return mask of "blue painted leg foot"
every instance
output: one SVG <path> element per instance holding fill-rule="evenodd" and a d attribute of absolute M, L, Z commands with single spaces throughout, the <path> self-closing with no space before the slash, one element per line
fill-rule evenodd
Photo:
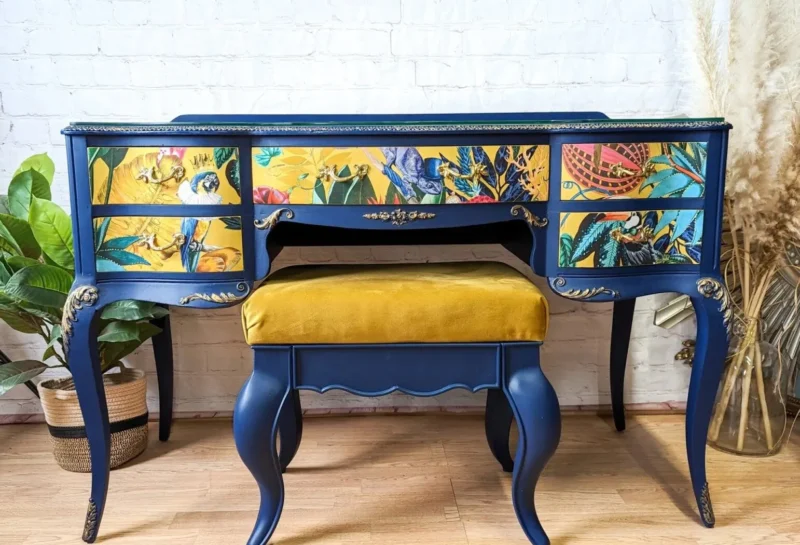
<path fill-rule="evenodd" d="M 558 446 L 561 430 L 561 421 L 559 403 L 555 392 L 539 366 L 537 346 L 510 346 L 505 347 L 504 370 L 505 391 L 518 424 L 519 438 L 512 483 L 512 499 L 517 517 L 528 539 L 535 545 L 549 545 L 550 541 L 537 516 L 534 503 L 535 488 L 540 474 Z"/>
<path fill-rule="evenodd" d="M 98 298 L 98 290 L 93 286 L 77 286 L 71 291 L 64 309 L 64 316 L 62 324 L 64 335 L 64 343 L 80 406 L 85 425 L 90 454 L 92 483 L 91 490 L 82 538 L 86 543 L 93 543 L 97 538 L 106 500 L 110 468 L 110 436 L 109 421 L 95 331 L 93 319 L 97 311 L 95 305 Z"/>
<path fill-rule="evenodd" d="M 163 442 L 168 440 L 171 433 L 173 410 L 173 355 L 170 318 L 169 315 L 152 322 L 163 331 L 152 338 L 152 342 L 156 367 L 159 392 L 159 440 Z"/>
<path fill-rule="evenodd" d="M 289 350 L 274 349 L 270 350 L 256 350 L 254 371 L 239 394 L 234 413 L 234 436 L 237 449 L 242 460 L 258 483 L 261 499 L 259 512 L 255 527 L 248 541 L 247 545 L 266 545 L 277 525 L 282 509 L 284 498 L 284 487 L 276 447 L 278 423 L 282 405 L 290 401 L 289 368 Z"/>
<path fill-rule="evenodd" d="M 626 422 L 624 404 L 624 382 L 635 303 L 635 299 L 614 301 L 610 357 L 610 385 L 612 405 L 612 412 L 616 429 L 623 432 L 626 427 Z"/>
<path fill-rule="evenodd" d="M 293 389 L 290 395 L 290 399 L 285 403 L 280 415 L 279 428 L 280 443 L 279 456 L 281 471 L 285 472 L 299 449 L 302 437 L 303 426 L 302 413 L 302 409 L 299 390 Z"/>
<path fill-rule="evenodd" d="M 728 334 L 724 311 L 730 304 L 729 294 L 720 280 L 704 279 L 699 282 L 701 297 L 693 297 L 692 301 L 696 312 L 697 322 L 697 339 L 687 402 L 686 425 L 686 441 L 688 460 L 693 490 L 697 503 L 702 523 L 709 528 L 714 526 L 715 518 L 707 481 L 705 456 L 707 436 L 717 389 L 724 369 L 724 363 L 728 349 Z M 709 280 L 712 284 L 701 284 L 705 280 Z"/>
<path fill-rule="evenodd" d="M 491 451 L 495 458 L 501 465 L 504 471 L 509 473 L 513 472 L 514 463 L 510 454 L 509 439 L 510 431 L 513 420 L 513 413 L 506 397 L 501 389 L 488 389 L 485 418 L 485 433 Z"/>

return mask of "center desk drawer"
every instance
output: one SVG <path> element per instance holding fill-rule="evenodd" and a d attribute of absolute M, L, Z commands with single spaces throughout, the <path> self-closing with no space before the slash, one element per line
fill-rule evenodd
<path fill-rule="evenodd" d="M 89 176 L 93 205 L 138 204 L 175 205 L 210 205 L 241 204 L 239 150 L 235 147 L 89 147 L 88 152 Z"/>
<path fill-rule="evenodd" d="M 375 205 L 432 204 L 445 204 L 546 201 L 548 197 L 549 163 L 549 146 L 524 143 L 519 145 L 422 146 L 400 147 L 261 147 L 252 149 L 252 163 L 254 198 L 256 204 Z"/>
<path fill-rule="evenodd" d="M 226 217 L 186 217 L 127 216 L 123 217 L 100 217 L 94 219 L 94 234 L 97 272 L 218 273 L 243 270 L 241 218 L 236 216 Z"/>

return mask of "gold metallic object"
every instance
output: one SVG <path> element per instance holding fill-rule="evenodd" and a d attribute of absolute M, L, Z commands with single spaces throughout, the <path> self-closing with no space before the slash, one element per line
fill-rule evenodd
<path fill-rule="evenodd" d="M 89 501 L 83 534 L 83 540 L 86 542 L 91 542 L 96 538 L 97 526 L 97 505 L 91 498 Z"/>
<path fill-rule="evenodd" d="M 615 290 L 603 287 L 595 287 L 579 289 L 571 289 L 561 290 L 568 282 L 562 277 L 558 277 L 551 281 L 551 287 L 560 295 L 567 298 L 577 300 L 587 300 L 602 295 L 608 295 L 615 299 L 619 297 L 619 292 Z"/>
<path fill-rule="evenodd" d="M 675 355 L 675 360 L 680 361 L 684 361 L 688 365 L 692 365 L 695 353 L 696 340 L 684 340 L 682 343 L 683 348 Z"/>
<path fill-rule="evenodd" d="M 366 219 L 383 221 L 384 222 L 390 222 L 394 225 L 401 225 L 418 220 L 423 220 L 435 218 L 435 213 L 415 211 L 406 211 L 401 209 L 397 209 L 390 212 L 384 211 L 373 213 L 364 214 L 363 217 Z"/>
<path fill-rule="evenodd" d="M 544 228 L 548 223 L 547 218 L 540 218 L 525 207 L 521 205 L 514 205 L 511 209 L 511 215 L 516 216 L 523 215 L 525 221 L 533 228 Z"/>
<path fill-rule="evenodd" d="M 717 279 L 707 277 L 697 280 L 697 288 L 699 293 L 705 297 L 719 301 L 720 305 L 720 311 L 723 315 L 723 324 L 730 335 L 733 312 L 731 297 L 725 285 Z"/>
<path fill-rule="evenodd" d="M 200 300 L 212 303 L 221 304 L 226 304 L 235 303 L 244 299 L 249 295 L 249 285 L 243 282 L 242 282 L 237 285 L 237 289 L 242 294 L 236 294 L 231 292 L 209 293 L 194 293 L 183 297 L 178 301 L 182 305 L 186 305 L 194 301 Z"/>
<path fill-rule="evenodd" d="M 272 229 L 280 220 L 282 215 L 285 213 L 286 219 L 292 219 L 294 215 L 293 211 L 287 208 L 279 208 L 274 211 L 267 217 L 261 220 L 255 220 L 254 224 L 256 228 L 261 230 L 268 229 Z"/>
<path fill-rule="evenodd" d="M 65 353 L 68 352 L 70 340 L 73 332 L 73 326 L 77 319 L 77 312 L 85 307 L 89 307 L 94 305 L 98 299 L 99 295 L 98 289 L 94 286 L 84 285 L 73 289 L 68 296 L 63 310 L 62 323 L 62 328 Z"/>
<path fill-rule="evenodd" d="M 708 482 L 705 482 L 701 492 L 700 505 L 701 515 L 705 523 L 710 526 L 714 526 L 715 522 L 715 516 L 713 511 L 713 507 L 711 502 Z"/>
<path fill-rule="evenodd" d="M 154 251 L 160 252 L 163 259 L 167 259 L 180 250 L 180 249 L 186 241 L 186 236 L 181 233 L 174 234 L 171 242 L 164 246 L 159 246 L 155 240 L 156 234 L 146 235 L 138 244 L 138 245 Z"/>
<path fill-rule="evenodd" d="M 354 165 L 355 173 L 344 177 L 337 176 L 338 169 L 337 165 L 321 167 L 316 177 L 318 179 L 324 182 L 348 182 L 353 180 L 356 178 L 362 178 L 368 174 L 369 169 L 369 165 L 364 164 L 362 165 Z"/>
<path fill-rule="evenodd" d="M 173 165 L 170 170 L 170 173 L 164 177 L 155 165 L 149 168 L 142 169 L 136 177 L 136 180 L 141 180 L 147 183 L 157 185 L 162 184 L 170 180 L 181 181 L 185 175 L 185 168 L 181 165 Z"/>

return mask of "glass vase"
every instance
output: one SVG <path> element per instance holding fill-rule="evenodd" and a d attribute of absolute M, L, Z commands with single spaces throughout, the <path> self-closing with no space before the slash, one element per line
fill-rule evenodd
<path fill-rule="evenodd" d="M 718 449 L 739 455 L 764 456 L 776 454 L 782 446 L 787 422 L 786 406 L 789 381 L 791 373 L 789 358 L 781 358 L 777 349 L 769 343 L 757 340 L 745 340 L 734 336 L 731 342 L 722 381 L 719 387 L 708 436 L 709 444 Z"/>

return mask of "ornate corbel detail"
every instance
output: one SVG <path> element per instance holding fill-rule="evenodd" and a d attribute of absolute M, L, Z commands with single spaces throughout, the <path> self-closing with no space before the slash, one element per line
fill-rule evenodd
<path fill-rule="evenodd" d="M 338 169 L 337 165 L 329 166 L 323 166 L 320 168 L 316 178 L 324 182 L 348 182 L 358 178 L 364 178 L 368 173 L 369 169 L 369 165 L 365 164 L 360 165 L 354 165 L 355 173 L 344 177 L 337 176 Z"/>
<path fill-rule="evenodd" d="M 294 216 L 293 210 L 286 208 L 279 208 L 274 211 L 268 216 L 261 220 L 256 219 L 254 222 L 255 228 L 262 230 L 268 230 L 273 228 L 280 220 L 282 215 L 285 213 L 286 219 L 292 219 Z"/>
<path fill-rule="evenodd" d="M 717 279 L 708 277 L 697 280 L 697 288 L 699 293 L 705 297 L 719 301 L 720 306 L 719 309 L 723 317 L 723 324 L 730 335 L 731 325 L 733 314 L 733 308 L 730 294 L 724 283 Z"/>
<path fill-rule="evenodd" d="M 244 299 L 248 296 L 250 290 L 248 284 L 241 282 L 235 287 L 242 294 L 237 294 L 230 292 L 208 293 L 194 293 L 183 297 L 178 301 L 182 305 L 187 305 L 195 301 L 200 300 L 211 303 L 222 304 L 229 304 L 238 302 Z"/>
<path fill-rule="evenodd" d="M 525 207 L 521 205 L 513 205 L 510 211 L 512 216 L 518 216 L 521 214 L 528 225 L 532 228 L 544 228 L 548 223 L 548 218 L 540 218 Z"/>
<path fill-rule="evenodd" d="M 364 214 L 363 218 L 371 220 L 376 220 L 386 222 L 391 222 L 392 225 L 403 225 L 414 221 L 431 219 L 435 217 L 435 213 L 416 211 L 406 211 L 401 209 L 397 209 L 390 212 L 384 211 L 373 213 Z"/>
<path fill-rule="evenodd" d="M 160 185 L 170 180 L 174 180 L 179 183 L 185 176 L 185 168 L 181 165 L 173 165 L 168 175 L 163 176 L 158 168 L 154 166 L 147 168 L 143 168 L 136 177 L 136 180 L 143 181 L 148 184 Z"/>
<path fill-rule="evenodd" d="M 97 506 L 94 500 L 90 499 L 88 505 L 84 528 L 82 539 L 86 542 L 91 542 L 96 538 L 97 528 Z"/>
<path fill-rule="evenodd" d="M 618 299 L 620 295 L 618 291 L 604 287 L 594 287 L 579 289 L 561 289 L 567 284 L 567 280 L 562 277 L 556 277 L 550 281 L 551 288 L 557 293 L 563 297 L 575 300 L 587 300 L 599 296 L 608 296 L 614 299 Z"/>
<path fill-rule="evenodd" d="M 65 352 L 69 351 L 69 345 L 73 330 L 74 324 L 77 320 L 77 312 L 85 307 L 89 307 L 95 304 L 99 296 L 98 288 L 94 286 L 85 285 L 79 286 L 72 290 L 68 296 L 63 310 L 62 323 L 62 328 Z"/>
<path fill-rule="evenodd" d="M 700 499 L 700 504 L 701 516 L 706 525 L 711 526 L 715 526 L 715 516 L 710 496 L 709 487 L 708 482 L 705 482 L 702 489 Z"/>

